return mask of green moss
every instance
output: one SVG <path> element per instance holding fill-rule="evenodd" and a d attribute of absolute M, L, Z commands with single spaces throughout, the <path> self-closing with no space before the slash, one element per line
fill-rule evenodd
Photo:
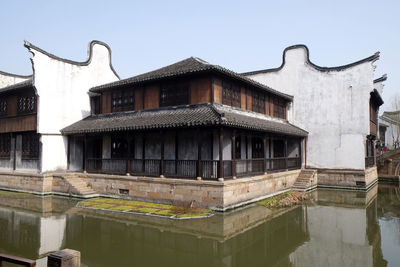
<path fill-rule="evenodd" d="M 26 193 L 14 192 L 8 191 L 4 191 L 0 190 L 0 197 L 7 197 L 24 198 L 29 198 L 35 196 L 32 194 Z"/>
<path fill-rule="evenodd" d="M 175 216 L 180 218 L 193 217 L 201 217 L 208 216 L 211 212 L 210 210 L 171 205 L 146 202 L 131 200 L 118 199 L 104 198 L 97 198 L 99 199 L 94 199 L 82 201 L 78 204 L 78 207 L 86 208 L 103 209 L 113 211 L 122 211 L 155 214 L 153 215 L 168 216 L 168 217 Z"/>
<path fill-rule="evenodd" d="M 132 206 L 126 206 L 122 205 L 120 206 L 119 206 L 111 208 L 112 210 L 119 211 L 127 211 L 132 210 Z"/>
<path fill-rule="evenodd" d="M 268 208 L 278 208 L 296 205 L 301 203 L 304 200 L 308 198 L 306 194 L 305 193 L 301 193 L 295 192 L 290 191 L 282 194 L 265 199 L 261 201 L 257 202 L 257 204 L 264 206 Z"/>

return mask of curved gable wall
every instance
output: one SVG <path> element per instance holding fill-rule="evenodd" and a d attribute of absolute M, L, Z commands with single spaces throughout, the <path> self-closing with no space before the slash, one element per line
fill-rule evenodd
<path fill-rule="evenodd" d="M 278 89 L 287 94 L 293 95 L 294 99 L 289 120 L 295 124 L 309 132 L 307 150 L 307 166 L 319 168 L 342 169 L 365 169 L 365 138 L 369 133 L 369 103 L 370 93 L 374 88 L 373 80 L 374 68 L 372 63 L 375 59 L 361 61 L 357 64 L 353 64 L 338 68 L 320 68 L 309 61 L 307 47 L 299 46 L 285 51 L 284 56 L 284 64 L 279 68 L 272 70 L 246 75 L 259 82 Z"/>
<path fill-rule="evenodd" d="M 90 101 L 88 93 L 90 88 L 101 84 L 115 81 L 119 79 L 111 64 L 111 52 L 108 46 L 100 42 L 95 41 L 90 43 L 89 48 L 89 56 L 87 61 L 81 63 L 63 59 L 50 54 L 28 43 L 24 44 L 33 55 L 32 60 L 34 72 L 33 77 L 34 83 L 38 96 L 38 132 L 42 135 L 41 139 L 42 145 L 42 172 L 58 170 L 65 170 L 67 165 L 67 158 L 66 154 L 67 146 L 67 142 L 66 137 L 62 137 L 60 131 L 63 128 L 90 115 Z"/>

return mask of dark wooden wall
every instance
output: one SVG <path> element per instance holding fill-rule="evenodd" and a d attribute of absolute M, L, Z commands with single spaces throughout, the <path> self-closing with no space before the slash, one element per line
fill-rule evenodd
<path fill-rule="evenodd" d="M 33 87 L 29 87 L 27 88 L 8 92 L 0 95 L 0 99 L 5 99 L 7 102 L 7 115 L 0 116 L 0 133 L 13 132 L 32 131 L 36 131 L 37 127 L 37 96 L 35 100 L 35 105 L 34 112 L 27 114 L 18 114 L 18 107 L 17 103 L 19 95 L 35 95 L 35 91 Z"/>

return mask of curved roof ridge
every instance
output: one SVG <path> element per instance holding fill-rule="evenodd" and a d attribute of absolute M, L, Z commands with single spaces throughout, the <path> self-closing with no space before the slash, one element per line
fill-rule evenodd
<path fill-rule="evenodd" d="M 25 39 L 24 44 L 24 45 L 27 49 L 31 49 L 36 50 L 40 52 L 53 59 L 64 62 L 70 64 L 80 66 L 85 66 L 89 65 L 92 59 L 92 56 L 93 46 L 97 44 L 101 45 L 107 48 L 109 52 L 109 64 L 111 69 L 116 76 L 120 79 L 119 75 L 117 73 L 112 65 L 112 52 L 110 47 L 105 43 L 97 40 L 93 40 L 89 43 L 88 48 L 88 56 L 86 61 L 81 62 L 75 61 L 68 59 L 62 58 L 48 52 L 34 45 L 26 40 Z"/>
<path fill-rule="evenodd" d="M 8 76 L 12 77 L 21 78 L 31 78 L 32 76 L 32 74 L 28 75 L 22 75 L 10 73 L 3 71 L 0 70 L 0 75 Z"/>
<path fill-rule="evenodd" d="M 365 58 L 348 64 L 332 67 L 325 67 L 319 66 L 313 63 L 310 59 L 309 54 L 309 50 L 307 46 L 303 44 L 296 44 L 298 45 L 293 45 L 288 47 L 284 49 L 282 57 L 282 63 L 279 67 L 255 71 L 253 71 L 242 73 L 242 75 L 251 75 L 255 74 L 273 72 L 281 70 L 284 66 L 286 62 L 285 61 L 285 55 L 288 50 L 299 49 L 297 48 L 302 48 L 306 50 L 306 62 L 316 69 L 323 72 L 336 71 L 340 71 L 360 64 L 365 62 L 374 61 L 378 60 L 380 56 L 380 52 L 379 51 L 370 56 Z"/>
<path fill-rule="evenodd" d="M 387 80 L 387 74 L 383 74 L 382 76 L 378 78 L 373 81 L 375 83 L 382 82 Z"/>
<path fill-rule="evenodd" d="M 33 82 L 32 78 L 24 81 L 19 82 L 5 87 L 0 88 L 0 93 L 8 92 L 9 91 L 24 88 L 29 86 L 33 86 Z"/>

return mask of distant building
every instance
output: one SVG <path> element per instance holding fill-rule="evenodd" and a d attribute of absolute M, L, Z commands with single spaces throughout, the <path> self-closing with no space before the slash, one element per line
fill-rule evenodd
<path fill-rule="evenodd" d="M 390 150 L 391 150 L 400 148 L 400 111 L 389 112 L 385 111 L 379 118 L 379 130 L 380 138 L 379 136 L 382 146 L 388 147 L 386 148 Z"/>

